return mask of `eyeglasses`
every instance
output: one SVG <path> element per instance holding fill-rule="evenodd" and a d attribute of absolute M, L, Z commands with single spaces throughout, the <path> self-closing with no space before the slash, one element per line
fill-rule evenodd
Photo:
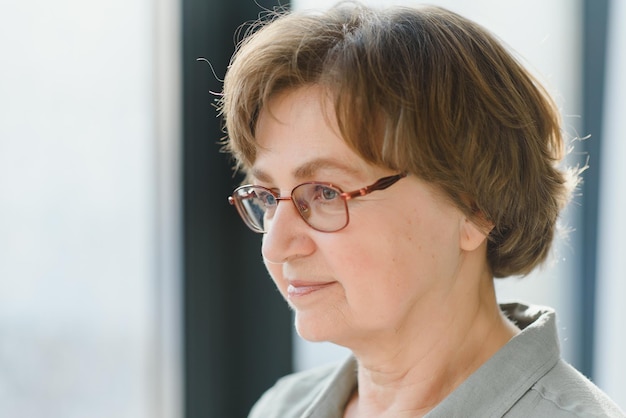
<path fill-rule="evenodd" d="M 349 220 L 347 201 L 380 190 L 388 188 L 407 175 L 404 173 L 395 175 L 381 178 L 373 184 L 351 192 L 343 192 L 340 188 L 329 183 L 309 182 L 298 185 L 291 192 L 290 197 L 281 197 L 276 191 L 257 185 L 245 185 L 237 188 L 228 199 L 229 203 L 235 206 L 239 214 L 247 226 L 256 233 L 267 233 L 279 201 L 289 200 L 293 202 L 301 217 L 309 226 L 318 231 L 325 232 L 335 232 L 347 227 Z"/>

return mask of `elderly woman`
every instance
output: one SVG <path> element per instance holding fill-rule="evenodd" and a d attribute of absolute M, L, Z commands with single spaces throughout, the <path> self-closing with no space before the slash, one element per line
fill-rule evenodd
<path fill-rule="evenodd" d="M 556 168 L 564 152 L 557 109 L 542 87 L 485 28 L 442 8 L 393 8 L 377 11 L 351 2 L 322 13 L 288 13 L 263 24 L 240 45 L 226 75 L 220 109 L 228 132 L 227 146 L 250 183 L 236 189 L 229 199 L 251 230 L 263 234 L 261 253 L 274 283 L 295 312 L 296 331 L 309 341 L 329 341 L 349 348 L 353 354 L 345 363 L 284 377 L 260 399 L 250 417 L 518 417 L 623 416 L 619 409 L 592 383 L 560 359 L 554 312 L 548 308 L 512 304 L 499 306 L 494 291 L 494 278 L 527 274 L 547 258 L 558 218 L 579 173 Z"/>

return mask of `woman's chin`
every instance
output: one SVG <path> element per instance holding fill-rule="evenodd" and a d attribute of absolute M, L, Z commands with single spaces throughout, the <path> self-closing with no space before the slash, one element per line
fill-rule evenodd
<path fill-rule="evenodd" d="M 340 332 L 337 321 L 328 320 L 321 315 L 316 315 L 308 313 L 304 313 L 296 311 L 295 314 L 295 328 L 299 336 L 305 340 L 311 342 L 320 342 L 333 341 L 335 336 Z"/>

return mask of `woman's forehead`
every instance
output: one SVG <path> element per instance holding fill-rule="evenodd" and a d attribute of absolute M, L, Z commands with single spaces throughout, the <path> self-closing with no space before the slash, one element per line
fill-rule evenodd
<path fill-rule="evenodd" d="M 260 113 L 255 133 L 256 145 L 256 155 L 250 173 L 257 178 L 262 178 L 274 171 L 287 169 L 296 178 L 309 178 L 319 171 L 339 171 L 348 174 L 358 174 L 369 165 L 349 147 L 339 132 L 335 116 L 326 112 L 333 106 L 325 106 L 324 102 L 328 100 L 319 87 L 304 87 L 284 92 L 272 99 Z"/>

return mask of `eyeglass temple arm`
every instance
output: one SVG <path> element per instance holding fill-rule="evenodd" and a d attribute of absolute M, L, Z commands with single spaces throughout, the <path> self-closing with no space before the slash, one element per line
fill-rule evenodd
<path fill-rule="evenodd" d="M 377 190 L 383 190 L 389 187 L 395 183 L 402 178 L 407 176 L 406 172 L 382 178 L 373 184 L 352 192 L 348 192 L 344 194 L 346 199 L 351 199 L 359 196 L 363 196 Z"/>

